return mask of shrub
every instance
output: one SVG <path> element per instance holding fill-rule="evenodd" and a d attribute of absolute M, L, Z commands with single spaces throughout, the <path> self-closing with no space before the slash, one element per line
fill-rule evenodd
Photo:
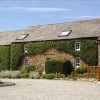
<path fill-rule="evenodd" d="M 21 73 L 20 76 L 22 78 L 29 78 L 29 73 Z"/>
<path fill-rule="evenodd" d="M 87 71 L 87 67 L 85 66 L 81 66 L 83 67 L 75 68 L 74 70 L 76 73 L 81 74 L 88 72 Z"/>
<path fill-rule="evenodd" d="M 39 73 L 37 72 L 31 72 L 29 75 L 31 79 L 39 79 L 40 77 Z"/>
<path fill-rule="evenodd" d="M 1 71 L 0 73 L 0 77 L 3 78 L 12 78 L 12 72 L 10 71 L 5 70 L 7 71 Z"/>
<path fill-rule="evenodd" d="M 10 46 L 0 46 L 0 71 L 5 70 L 10 70 Z"/>
<path fill-rule="evenodd" d="M 22 62 L 21 61 L 24 55 L 24 52 L 22 44 L 12 44 L 11 47 L 11 57 L 10 62 L 11 70 L 18 70 L 18 68 Z"/>
<path fill-rule="evenodd" d="M 47 60 L 45 63 L 45 69 L 47 74 L 50 73 L 62 73 L 66 75 L 71 74 L 71 73 L 73 69 L 72 65 L 71 65 L 70 61 L 66 60 L 62 60 L 50 59 L 51 60 Z"/>
<path fill-rule="evenodd" d="M 19 78 L 20 77 L 20 73 L 22 72 L 18 71 L 9 71 L 5 70 L 7 71 L 1 71 L 0 73 L 0 77 L 3 78 Z"/>
<path fill-rule="evenodd" d="M 29 65 L 25 66 L 24 70 L 27 72 L 33 71 L 36 70 L 36 66 L 32 65 Z"/>
<path fill-rule="evenodd" d="M 20 71 L 12 71 L 12 78 L 19 78 L 21 73 Z"/>
<path fill-rule="evenodd" d="M 55 78 L 65 78 L 66 77 L 65 74 L 63 74 L 57 73 L 56 75 L 55 73 Z"/>
<path fill-rule="evenodd" d="M 55 78 L 55 74 L 49 73 L 51 74 L 44 74 L 43 73 L 42 78 L 49 79 L 54 79 Z"/>

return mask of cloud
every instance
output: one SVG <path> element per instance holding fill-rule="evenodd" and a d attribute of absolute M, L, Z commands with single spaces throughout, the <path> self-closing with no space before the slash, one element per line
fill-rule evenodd
<path fill-rule="evenodd" d="M 100 18 L 100 16 L 64 16 L 59 18 L 68 19 L 81 19 L 94 18 Z"/>
<path fill-rule="evenodd" d="M 0 11 L 11 11 L 24 12 L 59 12 L 66 11 L 70 11 L 72 9 L 59 8 L 41 8 L 35 7 L 37 8 L 33 7 L 0 7 Z"/>

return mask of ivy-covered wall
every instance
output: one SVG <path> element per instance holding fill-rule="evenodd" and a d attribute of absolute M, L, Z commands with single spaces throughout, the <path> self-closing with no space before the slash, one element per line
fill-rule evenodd
<path fill-rule="evenodd" d="M 12 44 L 11 47 L 11 53 L 10 66 L 11 70 L 18 70 L 18 68 L 22 62 L 22 59 L 24 55 L 23 46 L 22 44 Z"/>
<path fill-rule="evenodd" d="M 75 51 L 75 41 L 73 40 L 69 40 L 55 41 L 39 42 L 33 43 L 35 42 L 31 43 L 33 42 L 27 44 L 28 50 L 28 54 L 36 55 L 37 54 L 41 54 L 43 53 L 48 49 L 54 48 L 58 50 L 58 51 L 62 51 L 66 53 L 68 53 L 76 57 L 78 56 L 79 58 L 80 56 L 83 61 L 91 66 L 95 66 L 98 65 L 98 44 L 97 44 L 95 39 L 84 39 L 80 41 L 81 47 L 80 51 Z"/>
<path fill-rule="evenodd" d="M 81 47 L 80 51 L 75 51 L 75 41 L 73 40 L 69 40 L 53 41 L 37 42 L 33 42 L 27 43 L 27 48 L 28 50 L 27 55 L 35 55 L 44 53 L 47 50 L 53 48 L 59 50 L 57 51 L 62 51 L 66 53 L 68 53 L 76 57 L 78 56 L 78 57 L 80 56 L 83 61 L 88 64 L 92 66 L 94 66 L 98 65 L 98 44 L 96 43 L 96 39 L 82 39 L 81 41 L 80 39 Z M 20 43 L 16 43 L 9 46 L 0 46 L 0 70 L 10 69 L 15 70 L 17 70 L 21 63 L 22 63 L 22 59 L 24 56 L 24 52 L 23 45 Z"/>
<path fill-rule="evenodd" d="M 9 70 L 10 68 L 10 46 L 0 46 L 0 70 L 6 70 L 4 69 Z"/>

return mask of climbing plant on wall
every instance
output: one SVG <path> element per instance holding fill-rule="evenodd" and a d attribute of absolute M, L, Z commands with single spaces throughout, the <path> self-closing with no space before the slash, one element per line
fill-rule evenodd
<path fill-rule="evenodd" d="M 79 51 L 75 51 L 75 42 L 74 40 L 70 40 L 54 41 L 39 42 L 35 42 L 31 43 L 33 42 L 27 44 L 28 50 L 28 54 L 34 54 L 32 55 L 40 54 L 44 53 L 47 49 L 54 48 L 58 50 L 58 51 L 62 51 L 66 53 L 68 53 L 72 55 L 78 57 L 76 56 L 80 56 L 83 61 L 88 64 L 94 66 L 92 65 L 97 65 L 98 63 L 98 46 L 95 39 L 84 39 L 80 41 L 81 46 L 81 50 Z"/>
<path fill-rule="evenodd" d="M 0 71 L 3 70 L 9 70 L 10 68 L 10 46 L 0 46 Z"/>
<path fill-rule="evenodd" d="M 10 62 L 11 70 L 18 70 L 19 65 L 22 63 L 21 59 L 22 59 L 24 55 L 23 46 L 22 44 L 12 44 L 11 47 L 11 58 Z"/>
<path fill-rule="evenodd" d="M 66 53 L 68 53 L 76 57 L 79 56 L 80 56 L 83 61 L 88 64 L 92 66 L 97 65 L 98 63 L 98 44 L 96 43 L 96 39 L 83 39 L 80 41 L 81 47 L 80 51 L 75 51 L 75 41 L 73 40 L 69 40 L 53 41 L 37 42 L 31 42 L 27 43 L 27 47 L 28 51 L 27 54 L 35 55 L 45 53 L 43 52 L 47 52 L 45 51 L 52 48 L 59 50 L 57 51 L 62 51 Z M 0 70 L 5 70 L 5 69 L 7 70 L 11 69 L 13 70 L 17 70 L 19 66 L 22 62 L 22 59 L 24 55 L 23 46 L 21 43 L 15 43 L 10 46 L 0 46 Z"/>

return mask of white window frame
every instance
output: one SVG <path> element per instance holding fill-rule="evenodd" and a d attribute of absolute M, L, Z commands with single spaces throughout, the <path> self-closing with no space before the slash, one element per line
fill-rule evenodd
<path fill-rule="evenodd" d="M 22 34 L 15 40 L 22 40 L 26 38 L 29 34 Z"/>
<path fill-rule="evenodd" d="M 29 62 L 28 58 L 25 58 L 24 60 L 24 64 L 25 66 L 29 64 Z"/>
<path fill-rule="evenodd" d="M 80 42 L 75 42 L 75 51 L 80 51 Z"/>
<path fill-rule="evenodd" d="M 76 68 L 80 67 L 81 63 L 80 57 L 76 57 L 75 60 L 75 67 L 78 67 Z"/>
<path fill-rule="evenodd" d="M 24 52 L 27 52 L 27 44 L 25 44 L 24 47 Z"/>
<path fill-rule="evenodd" d="M 69 30 L 67 31 L 62 31 L 62 32 L 58 37 L 68 36 L 72 31 L 73 30 Z"/>

